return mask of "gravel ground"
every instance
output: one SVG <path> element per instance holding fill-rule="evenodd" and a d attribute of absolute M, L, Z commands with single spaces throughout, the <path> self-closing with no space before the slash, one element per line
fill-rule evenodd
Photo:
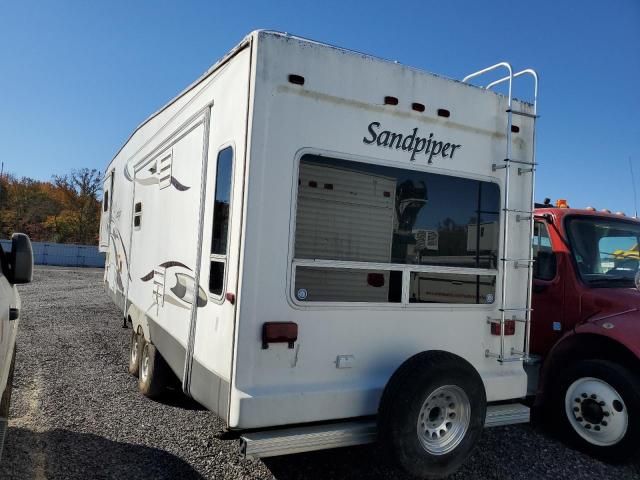
<path fill-rule="evenodd" d="M 213 415 L 177 392 L 170 393 L 160 402 L 148 400 L 137 392 L 136 380 L 127 374 L 127 352 L 130 330 L 121 329 L 120 314 L 101 287 L 102 270 L 93 269 L 40 268 L 36 269 L 33 284 L 22 286 L 23 312 L 18 339 L 18 351 L 10 426 L 0 471 L 1 479 L 240 479 L 300 479 L 407 478 L 404 474 L 383 460 L 383 453 L 378 446 L 364 446 L 254 461 L 242 460 L 238 453 L 237 442 L 221 436 L 222 422 Z M 537 428 L 528 425 L 488 429 L 478 447 L 454 478 L 459 479 L 640 479 L 640 462 L 612 467 L 568 448 Z"/>

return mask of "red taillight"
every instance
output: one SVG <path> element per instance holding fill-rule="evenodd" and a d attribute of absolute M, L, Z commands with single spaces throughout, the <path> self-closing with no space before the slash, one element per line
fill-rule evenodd
<path fill-rule="evenodd" d="M 267 350 L 269 343 L 287 343 L 289 348 L 294 348 L 294 343 L 298 337 L 298 325 L 293 322 L 267 322 L 263 324 L 262 335 L 262 348 Z"/>
<path fill-rule="evenodd" d="M 515 327 L 516 321 L 511 319 L 512 320 L 505 320 L 504 327 L 504 335 L 515 335 Z M 491 334 L 500 336 L 500 323 L 496 322 L 491 322 Z"/>
<path fill-rule="evenodd" d="M 373 287 L 380 287 L 384 286 L 385 282 L 384 274 L 380 273 L 369 273 L 367 276 L 367 284 Z"/>

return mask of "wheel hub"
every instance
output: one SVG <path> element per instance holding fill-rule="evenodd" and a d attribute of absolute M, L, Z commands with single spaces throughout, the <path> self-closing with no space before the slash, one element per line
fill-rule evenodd
<path fill-rule="evenodd" d="M 581 412 L 582 416 L 586 422 L 593 424 L 600 424 L 604 418 L 604 411 L 601 405 L 594 399 L 589 398 L 581 403 Z"/>
<path fill-rule="evenodd" d="M 590 443 L 599 446 L 611 446 L 619 442 L 625 436 L 628 426 L 628 417 L 623 399 L 612 386 L 600 379 L 589 377 L 585 377 L 577 380 L 571 384 L 567 390 L 565 398 L 565 406 L 567 418 L 574 429 L 581 437 Z"/>
<path fill-rule="evenodd" d="M 417 427 L 418 437 L 422 446 L 427 452 L 437 455 L 445 454 L 457 447 L 464 437 L 468 429 L 470 418 L 470 405 L 467 395 L 460 387 L 449 385 L 437 389 L 429 395 L 423 404 L 418 416 Z"/>
<path fill-rule="evenodd" d="M 145 348 L 143 348 L 141 366 L 140 373 L 143 380 L 147 379 L 149 365 L 149 361 L 148 350 L 145 345 Z"/>
<path fill-rule="evenodd" d="M 134 338 L 132 343 L 131 354 L 132 363 L 136 363 L 138 359 L 137 360 L 138 352 L 138 344 L 139 340 L 138 339 L 138 335 L 134 335 Z"/>

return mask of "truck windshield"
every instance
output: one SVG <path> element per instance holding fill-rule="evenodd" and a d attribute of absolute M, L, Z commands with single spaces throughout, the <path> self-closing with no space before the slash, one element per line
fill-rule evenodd
<path fill-rule="evenodd" d="M 568 232 L 572 248 L 572 252 L 582 279 L 591 286 L 598 287 L 633 287 L 640 262 L 640 224 L 619 220 L 591 217 L 576 217 L 569 219 Z"/>

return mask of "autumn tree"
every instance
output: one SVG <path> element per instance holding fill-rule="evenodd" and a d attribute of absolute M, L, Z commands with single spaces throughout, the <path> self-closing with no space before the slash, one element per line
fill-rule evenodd
<path fill-rule="evenodd" d="M 35 241 L 47 241 L 69 243 L 96 244 L 99 226 L 101 178 L 98 170 L 83 168 L 62 176 L 54 176 L 51 182 L 38 181 L 28 178 L 18 178 L 12 175 L 3 175 L 0 179 L 0 237 L 9 238 L 12 233 L 18 231 L 26 233 Z"/>

